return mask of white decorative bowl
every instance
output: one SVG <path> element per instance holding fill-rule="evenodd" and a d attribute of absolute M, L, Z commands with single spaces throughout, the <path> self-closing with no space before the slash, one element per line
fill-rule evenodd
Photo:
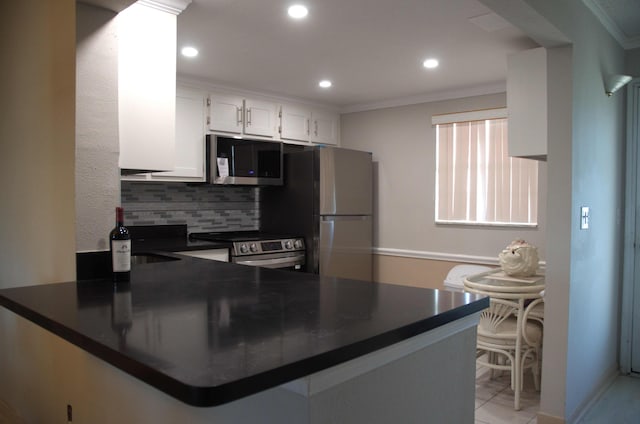
<path fill-rule="evenodd" d="M 526 277 L 535 275 L 539 263 L 537 248 L 523 240 L 515 240 L 498 255 L 499 262 L 502 269 L 507 275 L 517 277 Z"/>

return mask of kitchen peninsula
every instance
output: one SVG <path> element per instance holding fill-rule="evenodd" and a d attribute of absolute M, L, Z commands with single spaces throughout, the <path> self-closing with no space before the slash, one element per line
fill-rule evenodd
<path fill-rule="evenodd" d="M 16 353 L 44 374 L 39 381 L 21 381 L 16 390 L 27 390 L 32 383 L 39 386 L 34 402 L 48 392 L 47 401 L 60 400 L 60 411 L 68 411 L 80 422 L 228 423 L 235 422 L 285 422 L 306 423 L 345 422 L 473 422 L 475 375 L 475 336 L 479 312 L 488 306 L 488 299 L 468 294 L 324 277 L 310 274 L 258 268 L 168 254 L 173 260 L 133 266 L 130 284 L 114 286 L 109 280 L 93 280 L 13 288 L 0 290 L 0 304 L 19 316 L 14 316 L 25 331 L 38 333 L 39 345 Z M 3 339 L 3 345 L 24 345 Z"/>

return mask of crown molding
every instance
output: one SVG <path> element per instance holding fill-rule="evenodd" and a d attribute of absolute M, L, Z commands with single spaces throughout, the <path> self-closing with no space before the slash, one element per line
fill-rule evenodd
<path fill-rule="evenodd" d="M 178 15 L 182 12 L 191 4 L 192 0 L 138 0 L 138 4 L 144 5 L 158 10 L 176 15 Z"/>
<path fill-rule="evenodd" d="M 484 95 L 501 93 L 506 92 L 506 82 L 488 84 L 469 88 L 443 91 L 432 93 L 428 93 L 377 102 L 357 104 L 346 106 L 340 109 L 340 113 L 350 113 L 410 105 L 446 100 Z"/>
<path fill-rule="evenodd" d="M 625 50 L 640 47 L 640 36 L 628 37 L 620 28 L 610 16 L 596 0 L 583 0 L 584 4 L 588 7 L 605 28 Z"/>
<path fill-rule="evenodd" d="M 182 74 L 177 74 L 177 83 L 181 85 L 196 89 L 217 92 L 222 94 L 239 95 L 280 103 L 290 103 L 320 109 L 329 112 L 340 113 L 340 108 L 334 104 L 317 102 L 295 97 L 289 97 L 275 93 L 264 91 L 259 91 L 247 89 L 240 87 L 216 82 L 211 80 L 203 79 Z"/>

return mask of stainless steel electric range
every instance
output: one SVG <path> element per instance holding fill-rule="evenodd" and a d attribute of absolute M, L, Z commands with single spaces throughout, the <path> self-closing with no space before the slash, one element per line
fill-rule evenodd
<path fill-rule="evenodd" d="M 239 264 L 300 271 L 304 270 L 305 260 L 305 243 L 302 237 L 274 234 L 268 234 L 257 231 L 240 231 L 236 232 L 201 232 L 189 234 L 189 239 L 231 243 L 230 256 L 231 262 Z"/>

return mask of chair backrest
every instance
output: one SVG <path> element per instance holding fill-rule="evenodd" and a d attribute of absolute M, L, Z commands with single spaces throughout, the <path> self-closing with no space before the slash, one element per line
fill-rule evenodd
<path fill-rule="evenodd" d="M 444 281 L 444 285 L 446 288 L 464 290 L 464 281 L 465 277 L 483 272 L 492 269 L 491 267 L 481 265 L 467 264 L 461 264 L 457 265 L 450 269 Z"/>
<path fill-rule="evenodd" d="M 501 323 L 510 317 L 514 317 L 517 318 L 518 313 L 519 303 L 515 301 L 497 298 L 491 298 L 489 307 L 481 312 L 479 326 L 485 331 L 493 333 L 497 333 Z"/>

